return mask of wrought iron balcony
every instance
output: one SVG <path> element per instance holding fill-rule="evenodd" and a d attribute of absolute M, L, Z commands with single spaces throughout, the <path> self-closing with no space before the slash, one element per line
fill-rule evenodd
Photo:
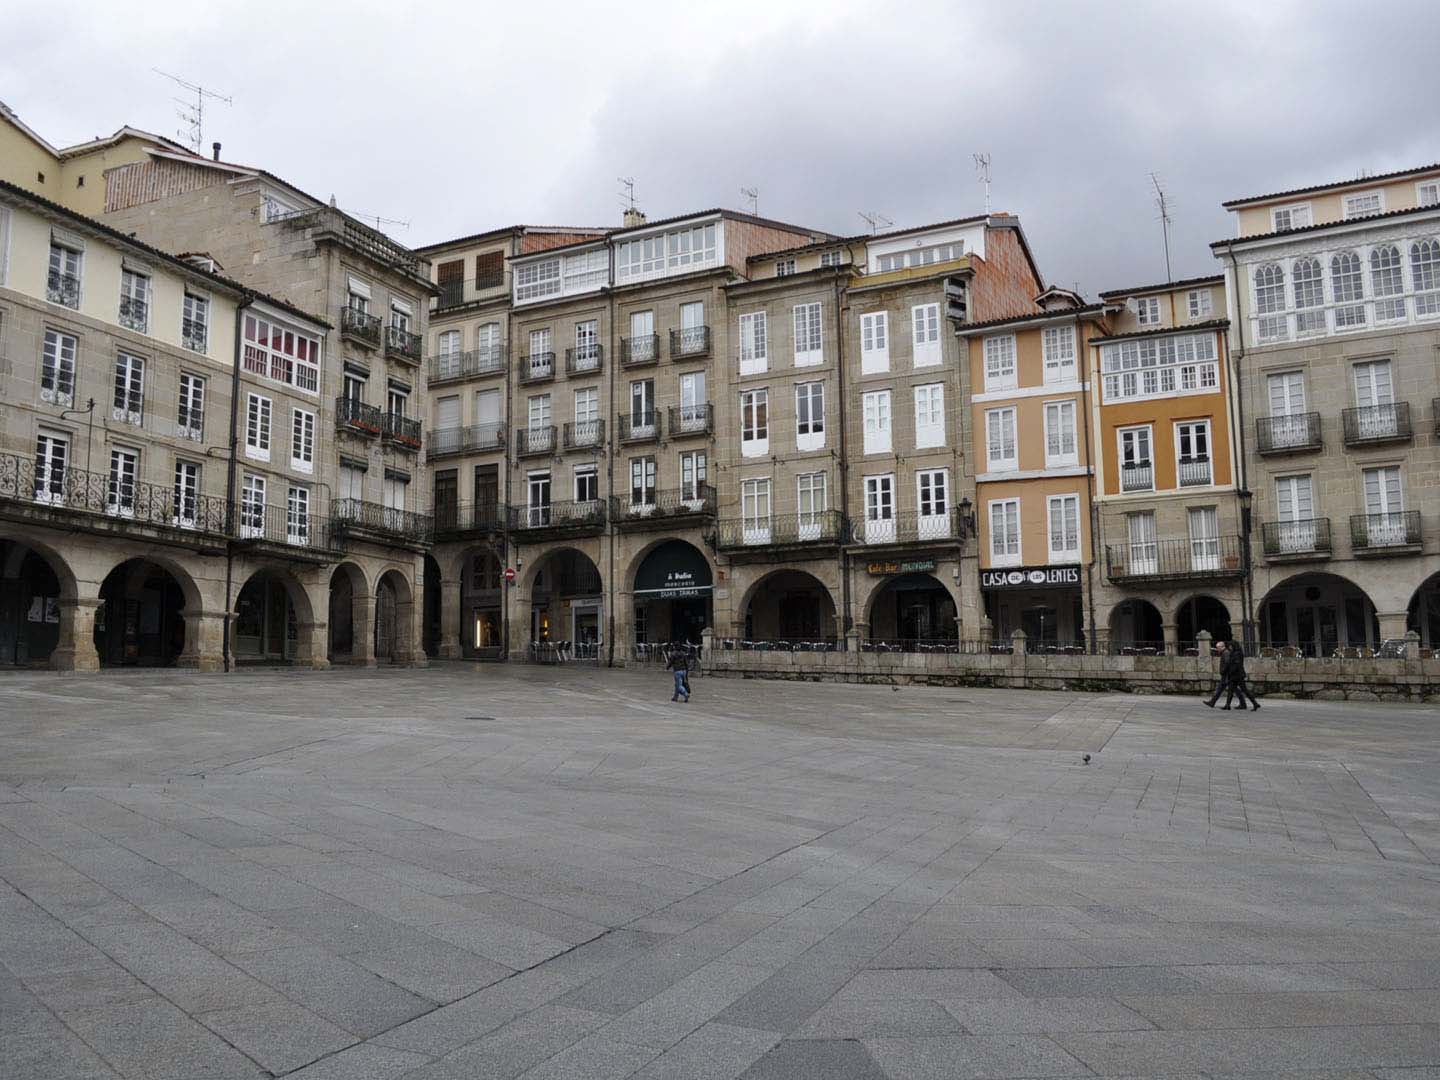
<path fill-rule="evenodd" d="M 556 448 L 556 430 L 554 426 L 516 428 L 515 439 L 515 451 L 517 456 L 530 456 L 553 453 Z"/>
<path fill-rule="evenodd" d="M 332 532 L 336 537 L 369 534 L 427 544 L 433 536 L 433 520 L 429 515 L 385 506 L 381 504 L 355 499 L 337 499 L 332 502 L 331 523 Z"/>
<path fill-rule="evenodd" d="M 603 530 L 606 520 L 606 505 L 603 499 L 553 502 L 529 506 L 513 507 L 509 509 L 510 518 L 509 525 L 511 531 L 521 533 L 533 533 L 543 530 L 574 532 L 597 532 Z"/>
<path fill-rule="evenodd" d="M 464 301 L 464 277 L 458 279 L 450 280 L 437 283 L 439 294 L 436 307 L 437 311 L 460 306 Z"/>
<path fill-rule="evenodd" d="M 340 327 L 342 338 L 348 339 L 370 348 L 379 348 L 381 341 L 381 319 L 353 307 L 347 306 L 341 309 Z"/>
<path fill-rule="evenodd" d="M 385 327 L 386 355 L 397 358 L 409 364 L 418 365 L 422 357 L 422 339 L 420 335 L 393 325 Z"/>
<path fill-rule="evenodd" d="M 80 279 L 78 275 L 68 274 L 51 270 L 47 275 L 47 298 L 50 302 L 73 308 L 79 308 L 80 290 Z"/>
<path fill-rule="evenodd" d="M 379 437 L 384 427 L 384 415 L 378 406 L 367 404 L 357 399 L 341 396 L 336 403 L 336 429 L 366 436 Z"/>
<path fill-rule="evenodd" d="M 622 443 L 637 443 L 657 441 L 660 434 L 660 420 L 658 411 L 641 413 L 623 413 L 618 416 L 617 421 L 618 440 Z"/>
<path fill-rule="evenodd" d="M 518 374 L 518 382 L 523 386 L 552 380 L 555 373 L 555 354 L 551 352 L 530 354 L 521 357 Z"/>
<path fill-rule="evenodd" d="M 669 407 L 668 429 L 672 438 L 695 435 L 710 434 L 713 430 L 713 405 L 706 403 L 695 405 Z"/>
<path fill-rule="evenodd" d="M 604 443 L 604 421 L 599 419 L 567 422 L 563 426 L 563 444 L 566 449 L 581 449 L 598 447 Z"/>
<path fill-rule="evenodd" d="M 1154 484 L 1154 475 L 1153 464 L 1149 461 L 1121 464 L 1120 479 L 1122 492 L 1145 491 L 1153 490 Z"/>
<path fill-rule="evenodd" d="M 1417 547 L 1422 543 L 1421 516 L 1418 510 L 1352 515 L 1350 520 L 1352 549 L 1358 554 L 1384 554 L 1395 549 L 1407 549 Z"/>
<path fill-rule="evenodd" d="M 658 363 L 660 355 L 658 334 L 639 335 L 621 339 L 621 362 L 623 367 L 637 367 Z"/>
<path fill-rule="evenodd" d="M 703 358 L 709 356 L 711 351 L 711 330 L 708 325 L 669 330 L 671 361 L 679 361 Z"/>
<path fill-rule="evenodd" d="M 208 352 L 208 323 L 202 320 L 187 317 L 182 319 L 182 345 L 186 348 L 202 354 Z"/>
<path fill-rule="evenodd" d="M 1161 581 L 1237 577 L 1243 574 L 1245 568 L 1244 545 L 1240 536 L 1223 536 L 1204 539 L 1151 541 L 1106 547 L 1107 577 L 1114 584 L 1147 583 Z"/>
<path fill-rule="evenodd" d="M 119 313 L 119 321 L 122 326 L 140 333 L 146 333 L 148 325 L 149 305 L 147 301 L 138 297 L 122 296 L 120 300 Z"/>
<path fill-rule="evenodd" d="M 113 479 L 110 475 L 49 463 L 38 463 L 33 457 L 0 453 L 0 501 L 47 516 L 54 511 L 94 515 L 97 526 L 112 528 L 129 524 L 175 528 L 223 538 L 227 528 L 226 498 L 182 491 L 173 485 Z"/>
<path fill-rule="evenodd" d="M 274 545 L 317 552 L 326 552 L 333 548 L 330 524 L 328 520 L 287 505 L 252 506 L 242 502 L 237 508 L 236 539 L 243 543 Z"/>
<path fill-rule="evenodd" d="M 480 536 L 501 532 L 508 521 L 507 509 L 495 503 L 483 504 L 461 503 L 440 503 L 435 506 L 434 520 L 434 530 L 436 537 L 459 538 L 471 535 Z"/>
<path fill-rule="evenodd" d="M 501 421 L 469 426 L 432 430 L 427 442 L 427 458 L 431 460 L 460 453 L 500 449 L 504 446 L 506 427 Z"/>
<path fill-rule="evenodd" d="M 566 374 L 570 376 L 599 373 L 602 369 L 602 347 L 599 343 L 566 348 L 565 365 Z"/>
<path fill-rule="evenodd" d="M 842 537 L 842 519 L 839 511 L 830 510 L 816 513 L 773 515 L 762 518 L 723 519 L 717 523 L 716 546 L 722 550 L 737 551 L 817 544 L 838 544 Z"/>
<path fill-rule="evenodd" d="M 1331 522 L 1327 517 L 1262 523 L 1262 542 L 1264 555 L 1271 560 L 1298 560 L 1310 558 L 1328 558 L 1332 552 Z"/>
<path fill-rule="evenodd" d="M 489 376 L 503 373 L 505 369 L 505 348 L 497 345 L 468 351 L 443 354 L 431 357 L 429 363 L 428 385 L 434 386 L 475 377 Z"/>
<path fill-rule="evenodd" d="M 1178 486 L 1182 487 L 1207 486 L 1212 483 L 1212 464 L 1209 455 L 1192 457 L 1181 457 L 1178 462 L 1177 469 Z"/>
<path fill-rule="evenodd" d="M 386 441 L 392 442 L 403 449 L 418 451 L 421 446 L 421 425 L 418 419 L 410 418 L 398 413 L 388 412 L 383 415 L 382 434 Z"/>
<path fill-rule="evenodd" d="M 931 543 L 959 538 L 958 512 L 953 509 L 935 514 L 923 514 L 913 511 L 894 513 L 890 518 L 856 520 L 851 522 L 850 543 L 863 545 L 879 545 L 921 543 Z"/>
<path fill-rule="evenodd" d="M 714 489 L 708 483 L 679 489 L 660 491 L 653 489 L 631 492 L 629 496 L 612 496 L 612 519 L 617 525 L 641 528 L 667 528 L 679 519 L 713 516 L 716 504 Z"/>
<path fill-rule="evenodd" d="M 1257 418 L 1257 449 L 1260 454 L 1281 454 L 1317 450 L 1322 447 L 1322 428 L 1320 412 L 1305 413 Z"/>
<path fill-rule="evenodd" d="M 1413 435 L 1408 401 L 1392 403 L 1353 408 L 1343 410 L 1342 417 L 1345 444 L 1352 447 L 1398 441 L 1409 441 Z"/>

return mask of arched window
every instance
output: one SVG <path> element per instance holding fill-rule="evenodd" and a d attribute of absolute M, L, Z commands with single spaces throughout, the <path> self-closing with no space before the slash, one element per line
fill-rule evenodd
<path fill-rule="evenodd" d="M 1339 252 L 1332 257 L 1330 267 L 1332 297 L 1336 305 L 1334 320 L 1335 330 L 1341 330 L 1365 325 L 1364 293 L 1361 260 L 1355 252 Z"/>
<path fill-rule="evenodd" d="M 1295 307 L 1298 309 L 1296 319 L 1296 333 L 1300 336 L 1323 333 L 1326 327 L 1325 321 L 1322 265 L 1317 258 L 1307 256 L 1297 259 L 1293 265 L 1292 278 Z"/>
<path fill-rule="evenodd" d="M 1372 250 L 1370 256 L 1370 269 L 1372 293 L 1376 297 L 1375 314 L 1376 321 L 1389 321 L 1404 320 L 1407 314 L 1406 303 L 1402 295 L 1404 290 L 1401 254 L 1396 246 L 1382 244 Z"/>
<path fill-rule="evenodd" d="M 1258 266 L 1254 272 L 1255 292 L 1255 307 L 1258 317 L 1258 336 L 1260 341 L 1274 341 L 1286 337 L 1287 321 L 1284 314 L 1285 304 L 1284 270 L 1280 265 L 1272 263 Z"/>
<path fill-rule="evenodd" d="M 1412 243 L 1410 250 L 1411 273 L 1416 303 L 1416 316 L 1431 316 L 1440 315 L 1440 243 L 1433 239 L 1424 239 Z"/>

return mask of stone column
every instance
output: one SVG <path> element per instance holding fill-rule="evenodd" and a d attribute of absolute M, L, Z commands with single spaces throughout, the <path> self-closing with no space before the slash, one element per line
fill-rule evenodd
<path fill-rule="evenodd" d="M 1196 634 L 1197 665 L 1202 673 L 1208 673 L 1215 669 L 1215 658 L 1213 654 L 1213 642 L 1212 635 L 1206 630 L 1202 629 Z"/>
<path fill-rule="evenodd" d="M 1403 611 L 1392 613 L 1377 613 L 1381 641 L 1396 639 L 1405 639 L 1407 632 L 1407 612 Z"/>
<path fill-rule="evenodd" d="M 295 666 L 317 669 L 324 669 L 330 666 L 328 655 L 328 624 L 324 622 L 298 622 L 297 627 L 297 637 L 294 661 Z"/>
<path fill-rule="evenodd" d="M 462 655 L 461 636 L 461 621 L 463 617 L 462 602 L 462 581 L 442 581 L 440 597 L 441 624 L 438 645 L 438 658 L 450 660 L 460 659 Z"/>
<path fill-rule="evenodd" d="M 623 667 L 630 663 L 633 655 L 634 633 L 634 593 L 622 590 L 616 590 L 615 597 L 613 654 L 611 650 L 611 642 L 607 639 L 602 647 L 600 659 L 603 664 L 613 655 L 613 666 Z M 602 630 L 609 633 L 609 620 L 608 616 L 602 620 Z M 653 629 L 650 638 L 654 640 Z"/>
<path fill-rule="evenodd" d="M 1023 629 L 1015 629 L 1011 636 L 1011 653 L 1009 658 L 1011 671 L 1013 675 L 1023 678 L 1028 660 L 1027 653 L 1027 636 Z"/>
<path fill-rule="evenodd" d="M 100 601 L 97 597 L 60 599 L 60 622 L 59 641 L 50 658 L 50 668 L 59 671 L 95 671 L 99 669 L 99 658 L 94 643 L 95 617 Z"/>
<path fill-rule="evenodd" d="M 1162 630 L 1165 654 L 1173 656 L 1179 654 L 1178 629 L 1177 623 L 1162 623 Z"/>
<path fill-rule="evenodd" d="M 422 604 L 417 600 L 396 601 L 396 631 L 398 638 L 395 656 L 396 663 L 424 667 L 427 662 L 423 646 L 423 632 L 421 621 Z"/>
<path fill-rule="evenodd" d="M 1102 627 L 1091 626 L 1089 632 L 1093 654 L 1099 655 L 1108 655 L 1110 648 L 1110 631 L 1108 626 Z"/>
<path fill-rule="evenodd" d="M 364 596 L 354 595 L 352 599 L 352 642 L 351 663 L 358 666 L 372 667 L 376 666 L 375 646 L 375 616 L 376 602 L 374 596 Z"/>
<path fill-rule="evenodd" d="M 206 671 L 218 671 L 224 669 L 225 622 L 228 616 L 224 611 L 184 612 L 185 640 L 184 647 L 176 662 L 177 667 Z"/>
<path fill-rule="evenodd" d="M 862 635 L 859 629 L 855 628 L 845 633 L 844 638 L 844 649 L 847 653 L 854 654 L 858 654 L 861 650 Z"/>
<path fill-rule="evenodd" d="M 1406 660 L 1420 660 L 1421 636 L 1417 631 L 1411 630 L 1406 633 L 1405 638 L 1406 642 L 1404 655 Z"/>

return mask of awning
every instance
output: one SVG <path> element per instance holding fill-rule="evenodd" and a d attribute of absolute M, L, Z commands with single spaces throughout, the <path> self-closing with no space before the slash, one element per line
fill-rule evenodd
<path fill-rule="evenodd" d="M 704 555 L 692 545 L 680 540 L 671 540 L 663 543 L 650 552 L 636 572 L 633 592 L 635 596 L 659 599 L 679 599 L 709 595 L 712 590 L 712 573 Z"/>

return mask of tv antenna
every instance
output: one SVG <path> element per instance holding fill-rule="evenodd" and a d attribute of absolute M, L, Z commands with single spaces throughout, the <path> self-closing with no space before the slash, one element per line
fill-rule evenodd
<path fill-rule="evenodd" d="M 1167 281 L 1173 280 L 1171 266 L 1170 243 L 1170 229 L 1172 220 L 1168 195 L 1156 173 L 1150 172 L 1150 178 L 1156 194 L 1155 203 L 1159 213 L 1163 234 Z"/>
<path fill-rule="evenodd" d="M 633 177 L 618 177 L 618 181 L 624 189 L 620 194 L 626 209 L 632 211 L 636 209 L 635 188 L 635 178 Z"/>
<path fill-rule="evenodd" d="M 881 228 L 888 228 L 894 224 L 893 220 L 878 211 L 858 211 L 858 215 L 869 225 L 872 234 L 878 233 Z"/>
<path fill-rule="evenodd" d="M 213 99 L 227 105 L 233 104 L 232 98 L 153 67 L 154 72 L 172 81 L 184 90 L 194 94 L 193 100 L 177 97 L 173 99 L 180 107 L 177 112 L 184 126 L 176 132 L 181 140 L 188 143 L 193 152 L 200 155 L 203 144 L 203 122 L 206 98 Z"/>
<path fill-rule="evenodd" d="M 741 187 L 739 190 L 742 197 L 746 200 L 749 205 L 752 216 L 758 216 L 758 188 L 754 187 Z"/>
<path fill-rule="evenodd" d="M 989 153 L 973 153 L 972 157 L 974 161 L 977 177 L 984 190 L 984 205 L 986 217 L 991 214 L 991 158 Z"/>
<path fill-rule="evenodd" d="M 408 229 L 412 223 L 408 220 L 393 219 L 372 213 L 346 209 L 345 213 L 366 223 L 373 222 L 377 231 L 385 231 L 381 225 L 395 226 L 400 229 Z"/>

